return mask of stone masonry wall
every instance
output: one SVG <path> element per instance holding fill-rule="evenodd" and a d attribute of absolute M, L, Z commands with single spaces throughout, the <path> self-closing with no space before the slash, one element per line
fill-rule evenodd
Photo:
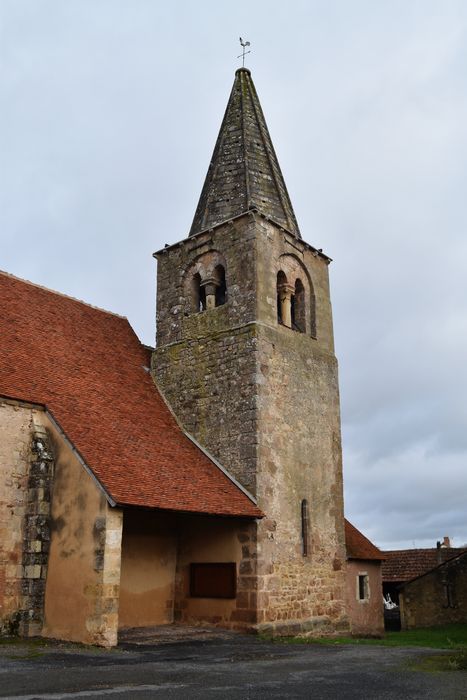
<path fill-rule="evenodd" d="M 258 525 L 258 580 L 259 620 L 265 627 L 280 632 L 288 627 L 327 631 L 346 628 L 348 624 L 345 599 L 345 553 L 340 415 L 337 362 L 334 355 L 332 322 L 327 263 L 304 244 L 281 232 L 273 225 L 260 220 L 257 229 L 258 267 L 258 317 L 263 322 L 258 329 L 258 491 L 258 503 L 269 517 Z M 277 323 L 276 290 L 277 271 L 291 269 L 307 278 L 316 301 L 315 322 L 307 325 L 308 332 L 300 333 Z M 307 556 L 303 556 L 301 530 L 301 501 L 307 499 L 309 515 Z M 297 262 L 293 268 L 285 263 L 290 257 Z M 288 281 L 294 285 L 295 280 L 292 276 Z"/>
<path fill-rule="evenodd" d="M 281 327 L 276 329 L 264 327 L 260 330 L 259 351 L 264 382 L 259 386 L 259 425 L 269 426 L 259 433 L 258 458 L 258 504 L 268 514 L 268 520 L 258 523 L 258 589 L 260 606 L 263 610 L 263 623 L 275 623 L 273 629 L 284 627 L 284 622 L 306 620 L 310 628 L 327 630 L 345 626 L 345 566 L 341 456 L 336 364 L 334 357 L 315 347 L 313 339 Z M 304 498 L 308 504 L 308 551 L 305 557 L 302 551 L 302 536 L 301 503 Z"/>
<path fill-rule="evenodd" d="M 18 634 L 25 636 L 39 634 L 42 628 L 50 533 L 50 488 L 53 477 L 54 457 L 48 434 L 42 424 L 44 411 L 4 400 L 0 406 L 1 453 L 0 458 L 1 484 L 0 521 L 1 525 L 0 540 L 0 629 L 3 633 Z"/>
<path fill-rule="evenodd" d="M 401 616 L 402 628 L 409 629 L 454 623 L 467 623 L 467 555 L 463 554 L 413 581 L 405 584 L 400 594 Z"/>
<path fill-rule="evenodd" d="M 258 497 L 258 503 L 268 517 L 257 524 L 257 542 L 249 542 L 249 560 L 242 564 L 249 595 L 256 598 L 258 624 L 277 633 L 321 628 L 325 632 L 348 626 L 345 611 L 345 561 L 340 423 L 337 366 L 333 351 L 332 315 L 329 294 L 327 261 L 306 245 L 255 213 L 210 232 L 202 253 L 209 253 L 209 245 L 225 256 L 227 268 L 227 304 L 201 313 L 190 312 L 180 279 L 192 263 L 195 253 L 185 241 L 159 255 L 158 310 L 158 346 L 153 357 L 153 372 L 157 382 L 182 423 L 227 469 Z M 308 307 L 307 333 L 300 333 L 277 324 L 277 272 L 283 268 L 291 274 L 298 270 L 316 304 L 313 320 Z M 309 556 L 302 556 L 300 505 L 303 498 L 310 502 Z"/>
<path fill-rule="evenodd" d="M 256 445 L 257 439 L 256 410 L 256 328 L 251 323 L 255 316 L 255 260 L 250 216 L 239 224 L 223 226 L 208 236 L 196 237 L 161 254 L 158 269 L 158 304 L 157 347 L 153 357 L 153 372 L 156 382 L 186 430 L 211 452 L 243 485 L 254 493 L 256 489 Z M 227 303 L 204 313 L 192 313 L 189 299 L 184 296 L 184 273 L 202 252 L 207 253 L 207 246 L 221 249 L 226 262 Z"/>
<path fill-rule="evenodd" d="M 22 561 L 23 551 L 23 534 L 27 495 L 33 415 L 32 409 L 2 401 L 0 405 L 0 579 L 0 633 L 19 633 L 19 628 L 22 591 L 23 565 Z"/>
<path fill-rule="evenodd" d="M 4 400 L 0 406 L 0 634 L 42 635 L 110 646 L 117 643 L 122 513 L 117 509 L 111 509 L 94 481 L 79 462 L 66 441 L 43 409 Z"/>
<path fill-rule="evenodd" d="M 254 241 L 255 235 L 255 215 L 247 215 L 241 219 L 188 239 L 163 250 L 157 254 L 158 262 L 157 287 L 157 348 L 164 347 L 172 343 L 201 337 L 210 334 L 215 330 L 227 330 L 255 320 L 256 312 L 256 294 L 255 277 L 256 261 Z M 226 263 L 226 278 L 228 309 L 228 314 L 216 316 L 214 320 L 207 320 L 205 314 L 193 314 L 191 300 L 187 292 L 187 274 L 191 273 L 192 266 L 201 256 L 213 251 L 220 251 Z"/>
<path fill-rule="evenodd" d="M 230 331 L 220 331 L 211 335 L 210 342 L 186 340 L 167 348 L 158 348 L 155 353 L 154 367 L 156 379 L 160 388 L 186 430 L 211 452 L 243 485 L 254 493 L 256 489 L 256 458 L 257 440 L 256 409 L 254 392 L 256 364 L 255 359 L 257 343 L 254 326 Z M 211 315 L 223 315 L 225 306 L 212 310 Z"/>

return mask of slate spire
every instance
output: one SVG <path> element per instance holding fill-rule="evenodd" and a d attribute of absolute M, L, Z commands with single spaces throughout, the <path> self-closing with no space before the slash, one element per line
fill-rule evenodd
<path fill-rule="evenodd" d="M 236 71 L 234 83 L 190 231 L 192 235 L 251 210 L 257 210 L 301 239 L 297 222 L 250 72 L 247 68 L 241 68 Z"/>

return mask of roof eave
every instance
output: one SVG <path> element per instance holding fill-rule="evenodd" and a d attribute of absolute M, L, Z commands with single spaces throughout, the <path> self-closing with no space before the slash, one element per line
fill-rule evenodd
<path fill-rule="evenodd" d="M 236 512 L 217 512 L 200 510 L 188 509 L 165 508 L 157 506 L 143 505 L 122 501 L 117 501 L 116 504 L 118 507 L 131 509 L 172 514 L 177 515 L 197 515 L 212 518 L 217 518 L 241 520 L 259 520 L 266 516 L 258 509 L 260 514 L 248 514 Z"/>
<path fill-rule="evenodd" d="M 199 236 L 202 236 L 228 224 L 231 224 L 240 219 L 246 216 L 257 214 L 296 240 L 298 246 L 302 245 L 309 250 L 315 255 L 323 259 L 328 264 L 332 262 L 332 258 L 325 254 L 321 249 L 317 249 L 302 238 L 298 238 L 294 233 L 283 225 L 264 213 L 258 208 L 254 208 L 243 212 L 237 215 L 210 226 L 186 237 L 173 244 L 167 244 L 161 249 L 156 251 L 151 255 L 156 259 L 167 252 L 175 249 L 179 246 L 183 245 Z"/>

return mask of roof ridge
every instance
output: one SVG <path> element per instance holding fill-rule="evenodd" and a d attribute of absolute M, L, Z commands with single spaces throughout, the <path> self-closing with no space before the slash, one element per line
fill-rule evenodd
<path fill-rule="evenodd" d="M 103 313 L 123 319 L 129 322 L 127 317 L 112 311 L 97 306 L 85 301 L 42 285 L 20 277 L 6 271 L 0 269 L 0 275 L 2 275 L 36 288 L 40 289 L 47 292 L 78 303 Z"/>

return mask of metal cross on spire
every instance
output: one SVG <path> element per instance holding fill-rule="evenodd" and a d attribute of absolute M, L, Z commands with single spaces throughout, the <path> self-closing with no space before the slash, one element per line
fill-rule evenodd
<path fill-rule="evenodd" d="M 239 38 L 242 48 L 242 54 L 236 57 L 238 58 L 242 58 L 242 62 L 243 68 L 245 65 L 245 56 L 250 53 L 251 53 L 251 50 L 246 51 L 245 49 L 250 46 L 250 42 L 248 41 L 243 41 L 241 37 Z"/>

